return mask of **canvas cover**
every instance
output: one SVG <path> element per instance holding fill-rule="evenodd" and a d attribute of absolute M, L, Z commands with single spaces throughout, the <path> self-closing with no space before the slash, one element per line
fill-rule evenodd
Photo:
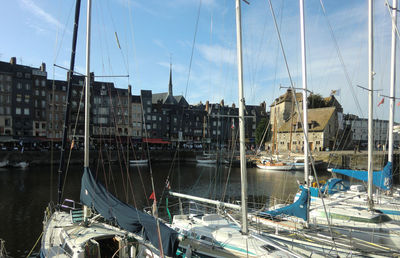
<path fill-rule="evenodd" d="M 307 221 L 307 212 L 308 194 L 308 190 L 305 188 L 301 186 L 302 191 L 300 197 L 293 203 L 287 206 L 277 209 L 269 211 L 264 211 L 259 213 L 259 215 L 266 216 L 270 216 L 275 217 L 279 215 L 284 214 L 291 216 L 295 216 L 299 218 L 301 218 L 305 221 Z"/>
<path fill-rule="evenodd" d="M 380 171 L 374 171 L 373 174 L 373 184 L 378 187 L 384 190 L 389 190 L 391 189 L 393 180 L 392 179 L 392 163 L 388 162 L 384 168 Z M 332 172 L 341 174 L 346 175 L 365 182 L 368 182 L 368 171 L 353 170 L 347 169 L 332 169 Z"/>
<path fill-rule="evenodd" d="M 159 237 L 157 224 L 157 220 L 153 217 L 143 212 L 138 210 L 132 206 L 122 202 L 106 190 L 104 186 L 95 180 L 89 168 L 85 168 L 82 180 L 80 198 L 82 203 L 89 207 L 93 208 L 107 220 L 115 223 L 124 229 L 130 232 L 137 233 L 143 232 L 144 237 L 152 243 L 155 247 L 159 248 Z M 179 244 L 178 237 L 178 232 L 168 227 L 159 221 L 160 235 L 162 242 L 162 248 L 165 255 L 170 256 L 175 256 Z"/>

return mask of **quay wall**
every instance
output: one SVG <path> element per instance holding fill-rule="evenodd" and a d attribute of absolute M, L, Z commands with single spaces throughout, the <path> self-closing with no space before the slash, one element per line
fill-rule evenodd
<path fill-rule="evenodd" d="M 321 160 L 325 162 L 328 167 L 336 167 L 367 170 L 367 162 L 368 158 L 367 151 L 358 152 L 350 151 L 325 151 L 321 152 L 313 152 L 313 157 L 317 160 Z M 25 161 L 29 162 L 31 166 L 58 164 L 60 155 L 60 151 L 25 151 L 22 153 L 18 151 L 0 151 L 0 161 L 5 160 L 9 160 L 10 163 L 21 161 Z M 196 155 L 201 155 L 202 151 L 183 150 L 178 153 L 173 150 L 150 150 L 151 162 L 169 162 L 173 160 L 178 160 L 184 162 L 195 162 L 196 158 Z M 100 153 L 96 150 L 91 150 L 91 162 L 96 162 L 100 159 L 104 162 L 114 162 L 120 159 L 124 154 L 115 150 L 109 151 L 108 152 L 104 151 Z M 374 164 L 374 170 L 379 170 L 387 163 L 387 152 L 380 151 L 376 151 L 373 156 Z M 77 150 L 73 150 L 69 159 L 70 154 L 67 150 L 65 160 L 70 160 L 70 164 L 83 164 L 83 151 Z M 394 155 L 394 162 L 393 166 L 395 175 L 398 175 L 399 169 L 400 152 L 398 150 Z M 131 151 L 130 156 L 131 160 L 135 158 L 139 159 L 143 156 L 141 152 L 135 152 Z"/>
<path fill-rule="evenodd" d="M 29 162 L 30 166 L 49 165 L 58 165 L 61 151 L 25 151 L 22 153 L 18 151 L 0 151 L 0 161 L 7 160 L 11 163 L 10 164 L 21 161 L 25 161 Z M 175 150 L 152 150 L 150 153 L 151 161 L 160 162 L 168 162 L 173 160 L 173 159 L 182 161 L 195 162 L 196 156 L 203 152 L 185 151 L 180 151 L 179 155 L 175 155 Z M 91 150 L 90 155 L 90 162 L 98 162 L 99 159 L 105 162 L 114 162 L 122 159 L 118 158 L 127 154 L 116 151 L 100 152 L 96 150 Z M 70 160 L 70 164 L 83 164 L 83 158 L 84 156 L 83 151 L 75 150 L 71 152 L 67 151 L 65 157 L 66 161 Z M 130 157 L 132 159 L 144 157 L 141 152 L 134 154 L 131 150 Z"/>

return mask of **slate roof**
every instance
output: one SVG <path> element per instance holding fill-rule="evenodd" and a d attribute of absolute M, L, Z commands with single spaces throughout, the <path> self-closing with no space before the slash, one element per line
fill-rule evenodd
<path fill-rule="evenodd" d="M 335 111 L 335 107 L 324 107 L 326 108 L 322 108 L 308 109 L 308 124 L 312 123 L 313 124 L 311 128 L 309 128 L 309 132 L 318 132 L 323 131 L 331 118 Z M 293 119 L 289 119 L 280 127 L 278 131 L 279 133 L 290 132 L 291 126 L 290 127 L 291 121 L 293 125 L 294 124 L 298 121 L 298 114 L 297 112 L 293 115 Z M 300 125 L 295 131 L 293 127 L 291 132 L 303 132 L 303 129 Z"/>
<path fill-rule="evenodd" d="M 272 107 L 281 103 L 286 102 L 291 102 L 292 100 L 293 94 L 291 90 L 289 88 L 286 93 L 275 99 L 275 101 L 269 106 Z M 302 102 L 302 93 L 296 92 L 295 94 L 298 102 Z"/>

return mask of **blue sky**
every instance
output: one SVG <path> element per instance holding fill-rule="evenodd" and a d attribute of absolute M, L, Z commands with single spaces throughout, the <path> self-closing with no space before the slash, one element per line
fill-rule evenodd
<path fill-rule="evenodd" d="M 105 0 L 93 2 L 91 70 L 97 75 L 124 75 L 129 74 L 129 78 L 110 78 L 120 88 L 126 88 L 128 83 L 132 85 L 134 94 L 139 94 L 141 89 L 152 89 L 154 94 L 168 90 L 169 63 L 172 59 L 174 95 L 184 95 L 191 104 L 207 101 L 220 102 L 223 98 L 226 104 L 237 103 L 237 78 L 236 55 L 235 8 L 234 0 L 175 0 L 167 1 Z M 367 56 L 367 0 L 352 0 L 324 1 L 327 19 L 323 14 L 319 0 L 305 0 L 308 88 L 315 93 L 328 96 L 332 90 L 340 89 L 340 100 L 345 112 L 367 117 L 367 93 L 355 85 L 368 87 L 367 78 L 368 63 Z M 16 56 L 18 63 L 39 67 L 42 61 L 47 64 L 48 78 L 65 79 L 65 71 L 53 68 L 53 63 L 67 67 L 69 63 L 75 0 L 16 0 L 3 2 L 0 14 L 3 35 L 0 39 L 0 60 L 9 61 L 10 57 Z M 247 104 L 258 104 L 265 100 L 269 106 L 276 97 L 284 93 L 285 89 L 279 89 L 280 85 L 288 87 L 289 81 L 267 0 L 251 0 L 249 5 L 242 3 L 242 18 L 245 98 Z M 301 87 L 301 69 L 298 1 L 272 0 L 287 57 L 291 75 L 297 87 Z M 391 20 L 384 0 L 375 1 L 375 89 L 382 89 L 382 94 L 389 96 Z M 86 1 L 82 0 L 80 27 L 78 43 L 76 70 L 84 74 Z M 375 108 L 375 118 L 388 119 L 389 100 L 385 100 L 385 104 Z M 336 48 L 327 22 L 331 24 L 338 48 Z M 114 32 L 118 33 L 121 50 L 117 44 Z M 374 102 L 378 103 L 381 98 L 376 95 Z M 344 65 L 339 61 L 339 50 Z M 195 23 L 200 12 L 197 28 Z M 345 70 L 349 76 L 346 81 Z"/>

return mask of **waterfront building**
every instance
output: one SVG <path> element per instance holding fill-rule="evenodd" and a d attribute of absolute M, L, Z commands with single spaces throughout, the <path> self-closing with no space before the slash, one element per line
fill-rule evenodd
<path fill-rule="evenodd" d="M 327 107 L 323 108 L 308 109 L 308 120 L 307 124 L 308 128 L 308 138 L 310 150 L 315 151 L 320 151 L 334 148 L 339 128 L 338 113 L 335 107 Z M 280 152 L 284 151 L 301 152 L 304 150 L 304 140 L 303 127 L 301 122 L 303 114 L 301 113 L 299 118 L 297 111 L 293 116 L 280 127 L 279 127 L 276 139 L 276 149 Z"/>
<path fill-rule="evenodd" d="M 15 57 L 11 57 L 10 62 L 0 62 L 0 80 L 1 84 L 0 89 L 1 94 L 0 123 L 0 132 L 4 135 L 10 135 L 15 136 L 26 142 L 30 142 L 33 136 L 45 136 L 46 130 L 46 104 L 42 105 L 41 100 L 46 99 L 46 84 L 47 74 L 45 70 L 45 64 L 42 64 L 40 68 L 35 68 L 23 65 L 18 65 Z M 43 90 L 37 95 L 33 94 L 37 88 L 35 82 L 37 82 L 39 87 L 41 86 Z M 40 101 L 40 105 L 34 107 L 35 100 Z"/>
<path fill-rule="evenodd" d="M 63 131 L 65 112 L 66 104 L 67 82 L 59 80 L 47 80 L 47 90 L 48 94 L 47 103 L 47 111 L 46 109 L 47 117 L 47 138 L 51 139 L 54 141 L 61 141 Z"/>
<path fill-rule="evenodd" d="M 362 118 L 357 117 L 359 116 L 349 115 L 344 116 L 344 127 L 349 129 L 349 135 L 351 138 L 352 146 L 361 149 L 366 149 L 368 145 L 368 119 Z M 375 148 L 382 150 L 386 149 L 386 145 L 388 141 L 388 120 L 373 119 L 374 144 Z M 394 143 L 395 147 L 398 147 L 400 143 L 400 137 L 398 133 L 393 134 L 394 139 Z"/>
<path fill-rule="evenodd" d="M 9 66 L 5 66 L 3 62 L 0 62 L 0 68 L 1 66 L 0 75 L 0 135 L 5 139 L 11 139 L 13 134 L 12 117 L 11 111 L 12 107 L 12 72 L 5 68 Z"/>
<path fill-rule="evenodd" d="M 132 124 L 131 122 L 132 128 L 131 135 L 135 141 L 135 142 L 142 138 L 142 117 L 143 119 L 142 112 L 142 107 L 141 100 L 140 96 L 136 95 L 132 95 L 131 98 L 131 118 Z"/>

